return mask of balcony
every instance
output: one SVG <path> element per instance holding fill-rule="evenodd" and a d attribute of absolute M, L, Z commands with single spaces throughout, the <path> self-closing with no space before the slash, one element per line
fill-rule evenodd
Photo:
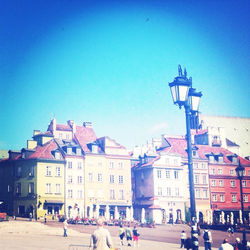
<path fill-rule="evenodd" d="M 212 142 L 212 146 L 219 147 L 220 147 L 222 143 L 221 140 L 217 139 L 213 139 Z"/>

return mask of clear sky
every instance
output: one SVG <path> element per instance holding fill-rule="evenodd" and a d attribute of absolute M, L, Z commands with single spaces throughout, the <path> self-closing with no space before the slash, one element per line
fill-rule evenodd
<path fill-rule="evenodd" d="M 98 137 L 109 136 L 130 149 L 134 146 L 143 144 L 152 137 L 160 137 L 162 133 L 173 134 L 185 134 L 184 111 L 173 105 L 168 83 L 172 81 L 178 72 L 178 63 L 187 68 L 188 75 L 193 77 L 193 87 L 203 93 L 200 110 L 203 114 L 250 117 L 249 95 L 250 91 L 250 0 L 175 1 L 161 0 L 116 1 L 78 0 L 0 0 L 0 149 L 20 149 L 26 146 L 26 140 L 31 139 L 34 128 L 45 132 L 52 116 L 60 123 L 65 124 L 67 120 L 73 120 L 79 125 L 86 121 L 91 121 Z"/>

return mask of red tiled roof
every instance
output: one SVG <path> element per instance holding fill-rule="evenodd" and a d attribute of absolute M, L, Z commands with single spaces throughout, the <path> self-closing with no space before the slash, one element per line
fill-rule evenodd
<path fill-rule="evenodd" d="M 158 156 L 154 158 L 150 161 L 146 163 L 141 165 L 141 167 L 151 166 L 153 163 L 159 159 L 160 159 L 160 156 Z M 139 166 L 140 166 L 140 165 L 139 164 Z"/>
<path fill-rule="evenodd" d="M 34 153 L 29 156 L 28 159 L 40 158 L 41 159 L 54 159 L 54 158 L 51 152 L 52 151 L 58 148 L 58 146 L 54 139 L 41 146 L 37 146 Z"/>
<path fill-rule="evenodd" d="M 87 144 L 96 140 L 97 138 L 95 133 L 93 129 L 91 128 L 87 128 L 83 126 L 76 126 L 75 140 L 80 144 L 82 148 L 85 152 L 89 152 L 89 150 L 87 146 Z"/>
<path fill-rule="evenodd" d="M 56 124 L 56 130 L 65 131 L 72 131 L 72 129 L 67 123 L 66 125 L 62 124 Z"/>

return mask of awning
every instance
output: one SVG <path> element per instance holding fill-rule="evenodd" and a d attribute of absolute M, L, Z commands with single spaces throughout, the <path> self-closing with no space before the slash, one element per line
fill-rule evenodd
<path fill-rule="evenodd" d="M 64 204 L 64 202 L 59 200 L 45 200 L 45 203 L 48 204 Z"/>

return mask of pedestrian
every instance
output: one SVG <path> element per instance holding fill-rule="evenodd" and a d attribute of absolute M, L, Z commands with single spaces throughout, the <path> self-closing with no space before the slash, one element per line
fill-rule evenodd
<path fill-rule="evenodd" d="M 99 250 L 106 250 L 112 248 L 113 244 L 112 241 L 111 236 L 108 230 L 103 228 L 104 222 L 104 220 L 101 216 L 97 221 L 97 225 L 98 227 L 91 236 L 90 241 L 90 249 Z"/>
<path fill-rule="evenodd" d="M 132 231 L 130 227 L 130 226 L 129 224 L 125 231 L 126 233 L 126 235 L 128 246 L 131 246 L 132 236 Z"/>
<path fill-rule="evenodd" d="M 139 238 L 140 234 L 139 234 L 137 229 L 135 225 L 134 228 L 132 232 L 133 232 L 133 236 L 134 248 L 135 246 L 139 247 Z"/>
<path fill-rule="evenodd" d="M 184 244 L 184 248 L 187 249 L 187 250 L 192 249 L 192 242 L 191 238 L 188 237 L 185 241 Z"/>
<path fill-rule="evenodd" d="M 205 250 L 211 250 L 212 238 L 211 231 L 210 231 L 207 229 L 205 229 L 203 233 L 203 237 L 204 241 Z"/>
<path fill-rule="evenodd" d="M 243 250 L 244 249 L 243 245 L 240 241 L 240 238 L 236 237 L 238 238 L 235 239 L 234 250 Z"/>
<path fill-rule="evenodd" d="M 32 221 L 32 216 L 33 218 L 31 211 L 29 214 L 29 220 Z"/>
<path fill-rule="evenodd" d="M 124 244 L 123 240 L 125 236 L 125 231 L 122 224 L 120 224 L 119 232 L 120 244 L 121 245 L 123 245 Z"/>
<path fill-rule="evenodd" d="M 47 214 L 45 212 L 44 219 L 44 220 L 45 225 L 47 221 Z"/>
<path fill-rule="evenodd" d="M 184 247 L 184 244 L 187 237 L 185 232 L 186 231 L 182 230 L 181 235 L 181 244 L 180 248 Z"/>
<path fill-rule="evenodd" d="M 232 245 L 228 243 L 228 239 L 226 237 L 223 241 L 223 242 L 219 248 L 219 250 L 234 250 L 233 246 Z"/>
<path fill-rule="evenodd" d="M 67 237 L 67 229 L 68 225 L 67 220 L 66 218 L 63 223 L 64 234 L 63 237 Z"/>

